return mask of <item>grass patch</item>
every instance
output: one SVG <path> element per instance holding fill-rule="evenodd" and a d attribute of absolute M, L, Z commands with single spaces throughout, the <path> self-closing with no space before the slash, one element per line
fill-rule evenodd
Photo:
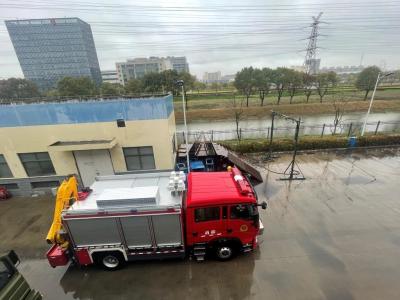
<path fill-rule="evenodd" d="M 197 93 L 195 92 L 187 94 L 188 104 L 189 109 L 225 108 L 230 108 L 234 98 L 238 104 L 241 100 L 245 106 L 246 104 L 246 97 L 236 91 L 217 91 L 219 92 Z M 323 102 L 331 102 L 334 100 L 339 100 L 344 97 L 345 100 L 352 101 L 363 101 L 365 92 L 356 90 L 354 87 L 348 86 L 343 87 L 338 87 L 328 91 L 327 95 L 323 98 Z M 400 88 L 397 86 L 386 86 L 377 88 L 376 97 L 377 100 L 400 100 Z M 265 97 L 264 104 L 272 105 L 277 103 L 277 93 L 273 90 Z M 304 92 L 298 91 L 293 99 L 293 103 L 306 103 L 306 98 Z M 260 100 L 257 92 L 249 97 L 249 106 L 255 106 L 260 107 Z M 309 100 L 309 103 L 319 103 L 320 101 L 319 97 L 314 90 Z M 289 104 L 290 100 L 289 93 L 285 91 L 281 100 L 281 104 Z M 174 99 L 178 111 L 182 108 L 179 104 L 181 101 L 181 96 L 175 96 Z M 372 92 L 369 95 L 371 98 Z"/>
<path fill-rule="evenodd" d="M 283 113 L 297 116 L 317 114 L 333 114 L 335 111 L 334 107 L 331 102 L 326 102 L 324 103 L 302 103 L 274 105 L 269 104 L 261 107 L 259 106 L 251 106 L 243 108 L 243 118 L 263 118 L 271 115 L 271 109 Z M 215 108 L 215 104 L 209 103 L 209 107 L 194 109 L 189 106 L 187 113 L 188 122 L 199 121 L 210 121 L 232 119 L 234 118 L 234 112 L 232 107 L 221 107 Z M 373 103 L 372 112 L 387 112 L 400 111 L 400 100 L 378 100 Z M 350 101 L 345 104 L 345 113 L 358 112 L 366 112 L 369 105 L 369 101 Z M 183 122 L 183 113 L 176 108 L 175 113 L 177 123 Z"/>

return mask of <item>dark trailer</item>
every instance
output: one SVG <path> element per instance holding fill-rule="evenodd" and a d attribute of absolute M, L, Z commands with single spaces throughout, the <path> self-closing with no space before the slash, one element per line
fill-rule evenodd
<path fill-rule="evenodd" d="M 229 166 L 233 167 L 234 166 L 238 167 L 244 174 L 249 175 L 253 181 L 260 183 L 263 181 L 260 172 L 248 162 L 231 151 L 220 145 L 219 144 L 207 141 L 201 141 L 188 144 L 187 147 L 189 150 L 189 158 L 191 171 L 196 172 L 205 172 L 226 171 Z M 186 148 L 186 144 L 182 144 L 178 147 L 176 162 L 176 170 L 187 171 L 187 167 Z"/>

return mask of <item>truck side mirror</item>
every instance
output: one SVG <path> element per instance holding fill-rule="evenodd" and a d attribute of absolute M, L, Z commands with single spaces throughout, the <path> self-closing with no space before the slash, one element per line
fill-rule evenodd
<path fill-rule="evenodd" d="M 9 251 L 8 256 L 11 261 L 14 265 L 15 266 L 17 266 L 20 262 L 18 255 L 16 254 L 14 250 L 10 250 L 12 251 Z"/>
<path fill-rule="evenodd" d="M 267 207 L 267 202 L 263 201 L 261 204 L 261 208 L 265 210 Z"/>

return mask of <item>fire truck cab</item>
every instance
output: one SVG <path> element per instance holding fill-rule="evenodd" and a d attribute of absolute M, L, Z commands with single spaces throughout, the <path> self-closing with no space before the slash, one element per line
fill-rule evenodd
<path fill-rule="evenodd" d="M 266 207 L 265 203 L 259 205 L 254 191 L 248 180 L 234 167 L 227 172 L 209 172 L 191 173 L 186 177 L 183 172 L 155 172 L 97 177 L 88 195 L 78 198 L 76 179 L 72 177 L 63 183 L 58 190 L 54 219 L 46 240 L 53 245 L 47 254 L 50 265 L 54 267 L 67 264 L 71 260 L 82 266 L 97 263 L 110 271 L 121 267 L 128 261 L 190 256 L 200 261 L 210 254 L 214 255 L 220 260 L 228 260 L 238 253 L 252 251 L 257 245 L 257 235 L 262 232 L 262 225 L 258 213 L 258 206 Z"/>
<path fill-rule="evenodd" d="M 231 258 L 236 254 L 240 252 L 248 252 L 254 249 L 257 245 L 257 236 L 262 233 L 263 227 L 259 217 L 257 199 L 256 194 L 248 180 L 242 175 L 238 169 L 234 168 L 227 172 L 193 172 L 188 175 L 188 190 L 184 205 L 186 222 L 186 242 L 196 259 L 200 260 L 204 259 L 205 254 L 210 253 L 215 254 L 216 258 L 220 260 L 227 260 Z M 260 205 L 265 208 L 267 204 Z"/>

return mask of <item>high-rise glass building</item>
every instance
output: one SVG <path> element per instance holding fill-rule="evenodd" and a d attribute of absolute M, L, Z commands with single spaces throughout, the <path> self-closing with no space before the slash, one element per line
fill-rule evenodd
<path fill-rule="evenodd" d="M 22 69 L 25 78 L 35 82 L 41 90 L 45 90 L 54 88 L 59 80 L 66 76 L 79 77 L 88 77 L 95 81 L 97 84 L 101 84 L 101 74 L 94 42 L 90 25 L 78 18 L 57 18 L 53 19 L 7 20 L 5 23 Z"/>

